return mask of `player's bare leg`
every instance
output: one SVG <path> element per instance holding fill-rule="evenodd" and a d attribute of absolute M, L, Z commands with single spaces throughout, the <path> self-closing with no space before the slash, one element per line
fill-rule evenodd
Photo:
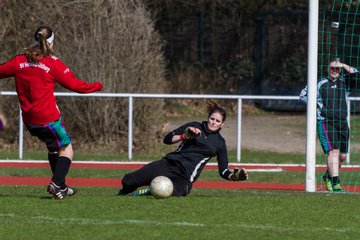
<path fill-rule="evenodd" d="M 62 147 L 59 151 L 59 157 L 66 157 L 71 161 L 73 158 L 73 150 L 71 142 L 69 145 Z"/>

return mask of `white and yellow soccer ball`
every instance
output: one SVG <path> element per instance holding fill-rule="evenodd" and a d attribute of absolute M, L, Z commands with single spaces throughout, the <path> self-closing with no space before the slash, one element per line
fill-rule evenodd
<path fill-rule="evenodd" d="M 166 198 L 171 196 L 173 192 L 174 188 L 172 181 L 167 177 L 163 176 L 156 176 L 151 182 L 150 186 L 151 194 L 156 198 Z"/>

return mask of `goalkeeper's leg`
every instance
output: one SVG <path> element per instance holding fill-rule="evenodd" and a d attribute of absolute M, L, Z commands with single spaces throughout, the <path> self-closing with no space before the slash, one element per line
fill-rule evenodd
<path fill-rule="evenodd" d="M 173 183 L 174 188 L 172 196 L 185 196 L 189 194 L 192 188 L 192 183 L 186 179 L 175 174 L 173 175 L 170 176 L 170 177 Z"/>
<path fill-rule="evenodd" d="M 166 160 L 159 160 L 150 163 L 135 171 L 127 174 L 122 178 L 122 188 L 119 192 L 118 195 L 128 195 L 128 194 L 133 192 L 138 188 L 144 186 L 149 186 L 152 180 L 153 179 L 158 176 L 165 175 L 167 171 L 167 167 Z"/>

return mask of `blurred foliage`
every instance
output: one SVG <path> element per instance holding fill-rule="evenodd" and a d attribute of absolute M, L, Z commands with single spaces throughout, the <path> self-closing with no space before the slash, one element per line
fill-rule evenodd
<path fill-rule="evenodd" d="M 267 69 L 268 75 L 273 79 L 272 84 L 273 82 L 273 91 L 276 91 L 276 89 L 281 89 L 285 85 L 290 89 L 296 90 L 295 87 L 299 86 L 299 81 L 302 85 L 300 86 L 305 86 L 303 82 L 306 78 L 307 68 L 307 62 L 295 56 L 290 56 L 275 64 L 271 68 Z"/>
<path fill-rule="evenodd" d="M 157 32 L 151 14 L 140 0 L 121 1 L 101 0 L 69 1 L 65 0 L 53 1 L 21 1 L 12 0 L 0 2 L 2 11 L 0 18 L 2 24 L 0 28 L 0 45 L 2 49 L 1 62 L 7 61 L 13 56 L 22 52 L 23 48 L 32 45 L 35 28 L 43 24 L 51 26 L 55 32 L 55 54 L 72 69 L 77 77 L 89 82 L 98 80 L 104 84 L 103 92 L 158 93 L 163 92 L 166 87 L 165 74 L 165 59 L 162 51 L 163 41 Z M 100 98 L 57 97 L 59 108 L 62 113 L 65 124 L 76 145 L 86 151 L 94 150 L 99 147 L 113 149 L 120 151 L 127 149 L 128 113 L 128 99 Z M 154 101 L 136 100 L 134 104 L 134 146 L 142 149 L 147 146 L 142 137 L 143 134 L 151 136 L 147 141 L 153 141 L 157 137 L 153 133 L 157 127 L 151 122 L 162 113 L 163 100 Z M 4 110 L 11 121 L 12 128 L 0 134 L 6 137 L 6 142 L 1 146 L 6 146 L 17 141 L 18 104 L 13 97 L 3 97 Z M 13 80 L 1 81 L 0 87 L 2 91 L 15 89 Z M 37 148 L 37 141 L 25 134 L 25 147 Z M 55 91 L 67 91 L 63 87 L 57 86 Z M 42 149 L 46 148 L 41 144 Z"/>
<path fill-rule="evenodd" d="M 307 13 L 308 1 L 276 0 L 272 1 L 264 0 L 253 1 L 249 0 L 235 0 L 231 1 L 213 0 L 184 1 L 178 0 L 150 0 L 146 3 L 156 16 L 156 26 L 160 33 L 166 41 L 165 50 L 165 55 L 168 60 L 167 69 L 167 78 L 169 82 L 171 92 L 176 93 L 251 94 L 262 94 L 260 81 L 268 78 L 264 69 L 273 67 L 288 58 L 305 58 L 306 54 L 307 30 Z M 280 79 L 286 85 L 293 80 L 285 71 L 280 75 Z M 297 75 L 303 77 L 306 71 Z M 293 64 L 289 69 L 296 68 Z"/>
<path fill-rule="evenodd" d="M 0 2 L 1 10 L 0 45 L 2 49 L 1 62 L 6 61 L 16 54 L 21 53 L 22 49 L 33 44 L 33 32 L 39 24 L 49 24 L 56 32 L 55 52 L 74 72 L 76 76 L 89 82 L 100 80 L 104 85 L 103 92 L 160 93 L 248 94 L 257 85 L 256 32 L 260 14 L 271 13 L 277 9 L 287 10 L 291 13 L 297 10 L 306 10 L 308 1 L 276 0 L 235 0 L 231 1 L 215 0 L 197 0 L 193 1 L 175 0 L 135 0 L 123 1 L 101 0 L 67 1 L 69 0 L 31 1 L 10 0 Z M 103 98 L 80 98 L 58 97 L 58 105 L 62 112 L 66 126 L 77 146 L 83 151 L 94 151 L 98 148 L 105 149 L 114 149 L 121 152 L 127 150 L 128 103 L 127 99 Z M 264 45 L 268 47 L 265 53 L 275 53 L 270 56 L 263 56 L 269 64 L 265 68 L 276 64 L 279 72 L 265 72 L 276 75 L 276 81 L 292 81 L 301 77 L 304 63 L 300 61 L 303 49 L 298 47 L 300 55 L 292 56 L 293 45 L 299 46 L 295 40 L 303 41 L 305 35 L 298 31 L 305 26 L 302 20 L 296 16 L 275 17 L 271 21 L 265 22 L 271 31 L 264 33 L 262 40 Z M 156 139 L 161 140 L 164 115 L 178 115 L 189 112 L 191 116 L 204 114 L 204 108 L 202 100 L 197 104 L 179 100 L 180 106 L 168 105 L 166 100 L 135 99 L 134 104 L 134 146 L 138 149 L 146 149 Z M 2 148 L 12 148 L 18 138 L 18 104 L 13 97 L 3 97 L 4 111 L 10 120 L 11 128 L 2 133 L 1 144 Z M 43 145 L 33 139 L 25 130 L 25 147 L 45 149 Z M 0 90 L 5 91 L 15 89 L 14 81 L 0 81 Z M 235 102 L 219 102 L 226 106 L 230 114 L 236 111 Z M 249 112 L 258 112 L 250 103 Z M 66 91 L 63 87 L 57 86 L 55 91 Z M 289 74 L 288 68 L 296 71 Z"/>

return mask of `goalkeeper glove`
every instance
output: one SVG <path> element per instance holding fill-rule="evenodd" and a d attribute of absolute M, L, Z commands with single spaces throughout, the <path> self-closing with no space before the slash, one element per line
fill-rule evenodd
<path fill-rule="evenodd" d="M 246 170 L 247 169 L 241 168 L 243 169 L 235 168 L 234 167 L 234 171 L 230 178 L 230 180 L 235 181 L 243 181 L 248 179 L 248 174 Z"/>
<path fill-rule="evenodd" d="M 199 137 L 201 134 L 201 133 L 200 129 L 193 127 L 187 127 L 182 135 L 180 135 L 180 139 L 183 140 L 187 140 Z"/>

